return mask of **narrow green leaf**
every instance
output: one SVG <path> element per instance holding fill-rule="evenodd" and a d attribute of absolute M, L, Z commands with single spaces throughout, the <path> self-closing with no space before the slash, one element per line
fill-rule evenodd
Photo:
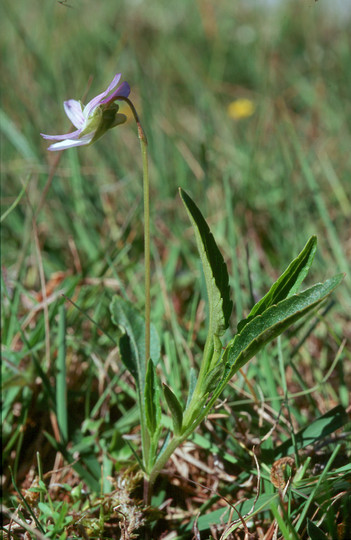
<path fill-rule="evenodd" d="M 13 472 L 11 467 L 9 467 L 12 481 L 12 484 L 14 488 L 22 502 L 24 506 L 35 522 L 39 530 L 43 533 L 45 533 L 45 532 L 41 524 L 38 520 L 34 513 L 19 489 L 16 484 Z"/>
<path fill-rule="evenodd" d="M 314 445 L 319 442 L 328 437 L 333 433 L 347 424 L 348 420 L 348 416 L 346 410 L 340 404 L 318 418 L 294 435 L 295 443 L 299 449 Z M 291 437 L 279 446 L 275 448 L 274 454 L 274 458 L 277 459 L 282 456 L 290 455 L 296 448 Z"/>
<path fill-rule="evenodd" d="M 178 399 L 169 386 L 164 383 L 163 386 L 165 398 L 168 406 L 171 413 L 174 431 L 177 436 L 181 431 L 183 418 L 183 410 L 181 405 Z"/>
<path fill-rule="evenodd" d="M 316 499 L 316 495 L 320 488 L 323 484 L 327 478 L 330 469 L 334 461 L 341 449 L 343 445 L 340 441 L 334 448 L 325 465 L 321 473 L 317 476 L 317 480 L 309 494 L 308 498 L 305 502 L 301 511 L 297 522 L 295 522 L 295 528 L 297 533 L 302 526 L 305 521 L 306 516 L 310 509 L 314 504 Z"/>
<path fill-rule="evenodd" d="M 67 443 L 68 439 L 68 429 L 67 406 L 67 392 L 66 369 L 66 313 L 64 303 L 59 308 L 58 344 L 56 386 L 56 408 L 57 420 L 62 443 Z"/>
<path fill-rule="evenodd" d="M 266 309 L 262 315 L 256 317 L 245 325 L 241 333 L 236 335 L 232 341 L 228 346 L 224 354 L 224 362 L 226 362 L 226 371 L 225 380 L 226 382 L 264 346 L 278 336 L 291 325 L 316 307 L 339 285 L 345 274 L 338 274 L 324 283 L 315 285 L 299 294 L 288 298 Z"/>
<path fill-rule="evenodd" d="M 127 438 L 123 437 L 122 436 L 124 443 L 125 441 L 132 452 L 141 470 L 143 470 L 145 473 L 145 468 L 141 460 L 136 451 L 131 443 Z"/>
<path fill-rule="evenodd" d="M 145 401 L 145 408 L 146 424 L 151 437 L 156 433 L 160 425 L 162 413 L 160 402 L 160 392 L 155 366 L 151 358 L 150 357 L 148 364 L 145 385 L 145 393 L 144 397 Z"/>
<path fill-rule="evenodd" d="M 145 383 L 145 323 L 143 318 L 135 307 L 128 301 L 116 296 L 114 296 L 110 305 L 110 309 L 112 320 L 121 330 L 123 333 L 119 341 L 121 357 L 124 364 L 135 380 L 138 387 L 143 390 Z M 156 364 L 160 356 L 160 347 L 158 335 L 154 325 L 151 326 L 150 356 Z"/>
<path fill-rule="evenodd" d="M 229 279 L 226 265 L 222 255 L 217 246 L 213 236 L 207 224 L 200 211 L 196 205 L 185 191 L 180 189 L 180 195 L 195 231 L 197 245 L 200 256 L 205 277 L 209 304 L 209 331 L 210 335 L 222 336 L 228 326 L 233 304 L 230 298 Z"/>
<path fill-rule="evenodd" d="M 245 325 L 249 323 L 253 318 L 261 314 L 271 306 L 296 293 L 301 285 L 309 270 L 313 261 L 317 246 L 317 238 L 313 235 L 308 241 L 303 249 L 297 257 L 293 260 L 285 271 L 272 286 L 268 292 L 251 310 L 247 318 L 239 322 L 238 327 L 238 332 L 241 332 Z"/>
<path fill-rule="evenodd" d="M 284 512 L 282 505 L 277 505 L 276 503 L 272 502 L 270 506 L 270 509 L 277 523 L 280 532 L 282 536 L 285 540 L 293 540 L 297 537 L 290 530 L 291 524 L 289 519 L 286 519 L 286 516 L 283 517 L 281 514 Z"/>

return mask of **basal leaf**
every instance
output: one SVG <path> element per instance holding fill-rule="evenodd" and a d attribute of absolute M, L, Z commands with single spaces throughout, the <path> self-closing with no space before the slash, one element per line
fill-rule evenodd
<path fill-rule="evenodd" d="M 252 309 L 247 318 L 239 322 L 238 327 L 238 332 L 241 332 L 245 325 L 249 323 L 253 318 L 261 314 L 271 306 L 296 293 L 307 274 L 313 261 L 317 246 L 317 238 L 313 235 L 308 241 L 303 249 L 297 257 L 293 260 L 285 271 L 272 286 L 268 292 Z"/>
<path fill-rule="evenodd" d="M 150 357 L 148 364 L 145 383 L 145 392 L 144 399 L 146 422 L 147 427 L 151 436 L 152 437 L 157 431 L 160 425 L 161 418 L 162 414 L 160 402 L 160 391 L 157 377 L 154 363 Z"/>
<path fill-rule="evenodd" d="M 163 384 L 164 393 L 167 404 L 171 413 L 174 431 L 176 436 L 181 432 L 183 417 L 183 409 L 178 399 L 168 385 Z"/>
<path fill-rule="evenodd" d="M 140 389 L 144 389 L 145 381 L 145 324 L 144 319 L 135 307 L 129 301 L 125 300 L 118 296 L 114 296 L 110 305 L 110 309 L 112 320 L 121 330 L 123 334 L 120 338 L 119 342 L 121 358 L 125 366 L 135 379 L 137 385 Z M 158 335 L 154 325 L 151 325 L 150 348 L 150 356 L 156 364 L 160 356 L 160 347 Z"/>
<path fill-rule="evenodd" d="M 209 228 L 199 209 L 189 196 L 184 190 L 180 189 L 180 195 L 195 231 L 197 245 L 200 256 L 205 277 L 209 304 L 209 333 L 212 335 L 222 336 L 228 326 L 232 308 L 232 302 L 230 298 L 229 279 L 226 265 Z"/>
<path fill-rule="evenodd" d="M 237 334 L 230 344 L 228 345 L 224 355 L 223 360 L 226 364 L 226 371 L 225 380 L 226 382 L 244 365 L 265 345 L 278 336 L 291 325 L 310 311 L 317 307 L 340 283 L 343 278 L 344 274 L 338 274 L 324 283 L 316 285 L 306 290 L 301 293 L 288 298 L 266 309 L 262 315 L 257 316 L 245 325 L 241 333 Z"/>

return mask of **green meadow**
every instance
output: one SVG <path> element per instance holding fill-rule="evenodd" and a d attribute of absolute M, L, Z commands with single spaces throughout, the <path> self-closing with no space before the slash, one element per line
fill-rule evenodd
<path fill-rule="evenodd" d="M 351 471 L 350 460 L 351 308 L 351 7 L 326 0 L 290 0 L 274 4 L 239 0 L 115 1 L 71 0 L 4 0 L 0 25 L 2 54 L 1 87 L 2 397 L 3 513 L 2 538 L 74 538 L 195 540 L 257 538 L 346 539 L 350 537 Z M 117 327 L 112 321 L 109 306 L 114 295 L 130 301 L 142 314 L 145 302 L 144 275 L 142 162 L 136 126 L 125 102 L 119 105 L 128 120 L 91 145 L 51 153 L 39 133 L 62 134 L 72 131 L 62 103 L 73 98 L 86 103 L 105 89 L 119 71 L 131 87 L 131 97 L 148 140 L 151 207 L 151 319 L 160 337 L 161 357 L 156 373 L 185 403 L 191 368 L 197 371 L 206 339 L 208 306 L 205 285 L 192 228 L 178 193 L 179 186 L 188 192 L 205 217 L 227 265 L 234 309 L 223 342 L 228 344 L 240 322 L 315 234 L 318 240 L 316 256 L 302 290 L 342 272 L 346 276 L 330 298 L 263 349 L 231 381 L 204 422 L 171 456 L 155 483 L 150 506 L 143 505 L 139 423 L 135 384 L 120 358 Z M 170 416 L 162 401 L 163 423 L 169 428 Z"/>

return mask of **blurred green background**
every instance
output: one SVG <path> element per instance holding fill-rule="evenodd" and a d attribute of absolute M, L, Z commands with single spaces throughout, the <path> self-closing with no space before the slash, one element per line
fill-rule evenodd
<path fill-rule="evenodd" d="M 350 10 L 339 11 L 326 0 L 271 3 L 198 0 L 167 3 L 159 1 L 99 2 L 87 0 L 53 1 L 4 1 L 1 37 L 3 53 L 2 78 L 2 114 L 3 212 L 11 204 L 30 174 L 28 193 L 4 223 L 5 266 L 15 265 L 23 237 L 27 204 L 37 207 L 54 157 L 38 133 L 65 133 L 70 126 L 62 108 L 63 99 L 81 98 L 88 92 L 88 100 L 104 89 L 118 70 L 129 84 L 149 140 L 154 228 L 159 228 L 158 221 L 173 232 L 182 231 L 184 215 L 176 199 L 178 185 L 190 191 L 209 220 L 228 258 L 235 251 L 245 280 L 248 247 L 254 272 L 269 261 L 275 270 L 280 270 L 314 232 L 318 235 L 321 249 L 315 271 L 321 279 L 339 270 L 347 271 L 350 254 L 350 118 Z M 141 209 L 140 157 L 133 123 L 114 131 L 92 147 L 66 152 L 62 157 L 39 218 L 46 247 L 44 261 L 49 271 L 65 270 L 70 256 L 67 252 L 67 234 L 73 235 L 84 260 L 96 259 L 101 245 L 108 247 L 111 239 L 103 227 L 107 209 L 121 226 L 129 217 L 137 228 Z M 228 113 L 229 103 L 242 98 L 250 100 L 255 111 L 248 118 L 232 119 Z M 77 231 L 78 224 L 92 236 L 82 244 Z M 165 232 L 157 232 L 161 242 Z"/>

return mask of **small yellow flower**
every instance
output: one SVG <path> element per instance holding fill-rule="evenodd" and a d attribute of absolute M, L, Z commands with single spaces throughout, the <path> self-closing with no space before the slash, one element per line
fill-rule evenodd
<path fill-rule="evenodd" d="M 227 112 L 229 117 L 236 120 L 252 116 L 255 110 L 255 106 L 254 102 L 248 99 L 244 98 L 240 98 L 234 101 L 233 101 L 228 105 Z"/>

